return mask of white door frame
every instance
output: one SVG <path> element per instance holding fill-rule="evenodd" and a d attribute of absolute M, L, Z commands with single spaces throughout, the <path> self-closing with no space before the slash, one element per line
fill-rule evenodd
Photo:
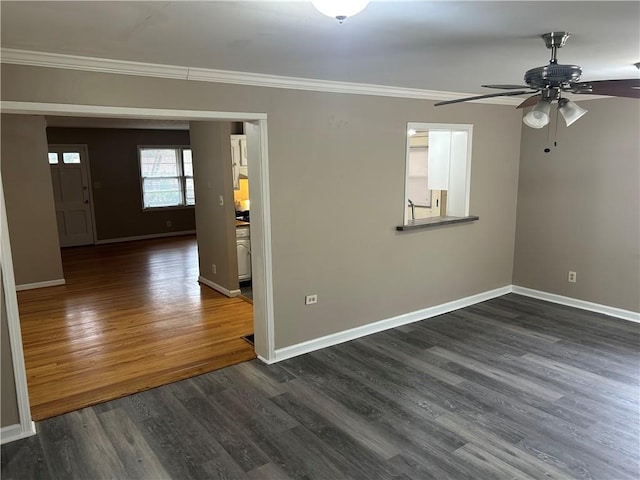
<path fill-rule="evenodd" d="M 261 360 L 267 363 L 275 362 L 274 319 L 272 273 L 271 226 L 267 125 L 267 113 L 225 112 L 194 110 L 162 109 L 89 105 L 0 101 L 0 112 L 11 114 L 46 115 L 117 118 L 202 121 L 248 121 L 258 144 L 258 155 L 249 155 L 249 168 L 252 178 L 251 206 L 257 215 L 251 226 L 252 246 L 252 263 L 256 285 L 261 290 L 254 300 L 254 324 L 256 353 Z M 28 433 L 22 436 L 32 435 L 34 431 L 26 385 L 26 374 L 17 306 L 17 301 L 14 308 L 7 308 L 9 329 L 22 431 Z M 5 295 L 9 298 L 16 298 L 15 281 L 11 262 L 6 262 L 10 255 L 8 227 L 3 223 L 1 232 L 3 276 Z"/>
<path fill-rule="evenodd" d="M 26 373 L 19 317 L 11 248 L 7 220 L 1 172 L 0 174 L 0 265 L 4 295 L 3 303 L 6 309 L 7 317 L 9 338 L 11 351 L 19 419 L 19 425 L 4 426 L 0 431 L 0 443 L 4 443 L 31 436 L 36 433 L 35 424 L 32 420 L 30 408 Z"/>
<path fill-rule="evenodd" d="M 91 174 L 88 144 L 64 144 L 48 143 L 48 149 L 52 148 L 63 148 L 78 149 L 82 150 L 82 156 L 84 161 L 82 166 L 85 170 L 87 181 L 87 191 L 89 198 L 89 202 L 91 222 L 91 233 L 92 243 L 95 245 L 97 241 L 96 225 L 93 195 L 93 184 Z"/>

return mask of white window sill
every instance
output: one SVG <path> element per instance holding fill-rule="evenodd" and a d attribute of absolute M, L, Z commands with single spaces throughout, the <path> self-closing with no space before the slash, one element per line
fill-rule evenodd
<path fill-rule="evenodd" d="M 177 206 L 155 207 L 151 207 L 143 208 L 142 211 L 145 212 L 152 212 L 159 211 L 174 210 L 187 209 L 191 209 L 195 208 L 195 205 L 179 205 Z"/>

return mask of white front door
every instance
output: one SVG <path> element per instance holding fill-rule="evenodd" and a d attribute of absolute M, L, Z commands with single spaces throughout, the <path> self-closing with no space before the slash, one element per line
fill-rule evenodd
<path fill-rule="evenodd" d="M 94 238 L 90 196 L 86 146 L 82 145 L 49 145 L 48 154 L 52 180 L 59 237 L 61 247 L 75 246 L 93 244 Z"/>

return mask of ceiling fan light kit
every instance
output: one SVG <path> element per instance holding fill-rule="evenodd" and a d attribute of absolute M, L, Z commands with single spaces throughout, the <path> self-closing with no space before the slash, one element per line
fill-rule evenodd
<path fill-rule="evenodd" d="M 524 108 L 535 105 L 532 111 L 523 117 L 523 123 L 532 128 L 542 128 L 549 123 L 549 115 L 552 103 L 557 102 L 559 112 L 565 120 L 568 127 L 588 112 L 562 95 L 566 92 L 573 94 L 588 94 L 630 98 L 640 98 L 640 78 L 628 79 L 603 80 L 588 82 L 579 82 L 583 71 L 579 65 L 559 64 L 557 60 L 557 50 L 564 46 L 570 34 L 566 32 L 551 32 L 541 36 L 547 48 L 551 50 L 551 58 L 548 65 L 533 68 L 527 71 L 524 76 L 525 85 L 483 85 L 483 87 L 503 89 L 508 91 L 453 100 L 436 103 L 435 106 L 502 96 L 514 96 L 526 94 L 535 94 L 520 104 L 517 108 Z"/>
<path fill-rule="evenodd" d="M 570 100 L 566 98 L 561 98 L 558 102 L 558 110 L 563 117 L 566 123 L 567 127 L 571 125 L 576 121 L 586 114 L 588 111 Z"/>
<path fill-rule="evenodd" d="M 523 119 L 523 123 L 532 128 L 541 129 L 549 123 L 550 119 L 551 101 L 548 99 L 541 99 L 536 105 L 530 112 L 525 115 Z"/>
<path fill-rule="evenodd" d="M 341 23 L 348 17 L 355 15 L 363 10 L 368 4 L 370 0 L 313 0 L 311 2 L 316 9 L 322 13 L 330 17 L 335 18 Z"/>

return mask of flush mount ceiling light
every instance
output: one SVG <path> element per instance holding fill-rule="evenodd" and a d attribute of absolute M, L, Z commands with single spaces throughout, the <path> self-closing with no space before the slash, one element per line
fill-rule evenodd
<path fill-rule="evenodd" d="M 312 0 L 312 3 L 317 10 L 326 15 L 337 19 L 341 23 L 348 17 L 352 16 L 362 11 L 368 4 L 370 0 Z"/>

